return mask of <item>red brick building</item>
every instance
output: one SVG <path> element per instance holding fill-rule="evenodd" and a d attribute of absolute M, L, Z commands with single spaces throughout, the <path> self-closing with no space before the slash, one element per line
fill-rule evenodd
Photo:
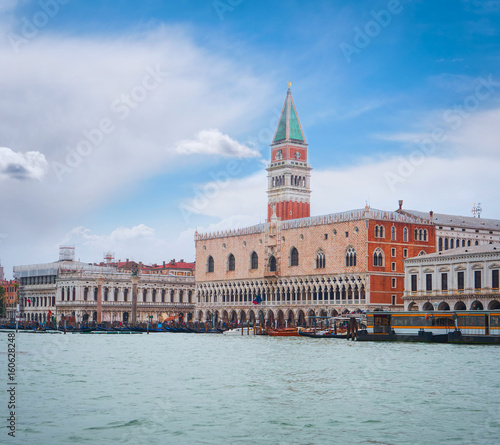
<path fill-rule="evenodd" d="M 307 146 L 289 88 L 271 148 L 271 162 L 268 168 L 268 222 L 259 225 L 230 231 L 195 235 L 197 269 L 195 273 L 198 304 L 196 318 L 200 320 L 245 321 L 250 320 L 281 324 L 305 324 L 310 316 L 336 315 L 346 310 L 350 311 L 394 307 L 402 308 L 404 287 L 404 259 L 435 251 L 435 229 L 430 217 L 422 217 L 372 209 L 368 206 L 362 209 L 313 217 L 309 217 L 310 177 L 311 168 L 307 162 Z"/>
<path fill-rule="evenodd" d="M 5 293 L 4 298 L 6 313 L 7 318 L 14 318 L 15 316 L 17 302 L 18 292 L 18 280 L 0 280 L 0 286 L 4 287 Z"/>

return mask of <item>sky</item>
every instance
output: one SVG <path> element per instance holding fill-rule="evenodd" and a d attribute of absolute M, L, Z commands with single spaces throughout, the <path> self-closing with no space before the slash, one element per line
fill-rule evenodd
<path fill-rule="evenodd" d="M 470 216 L 473 205 L 480 201 L 485 218 L 500 218 L 499 184 L 500 158 L 498 124 L 500 120 L 500 0 L 363 0 L 359 1 L 237 0 L 141 0 L 2 0 L 0 8 L 0 261 L 11 278 L 12 266 L 57 261 L 60 245 L 74 245 L 77 259 L 98 263 L 109 250 L 117 260 L 131 259 L 149 264 L 176 259 L 195 260 L 193 234 L 263 223 L 267 213 L 266 166 L 270 157 L 269 147 L 286 94 L 288 82 L 292 82 L 292 94 L 309 147 L 309 161 L 312 167 L 311 215 L 321 215 L 369 206 L 393 211 L 401 198 L 408 209 Z"/>

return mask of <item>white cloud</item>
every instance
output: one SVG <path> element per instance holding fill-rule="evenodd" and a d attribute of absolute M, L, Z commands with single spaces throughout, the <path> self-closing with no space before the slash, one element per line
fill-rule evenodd
<path fill-rule="evenodd" d="M 471 155 L 453 158 L 431 156 L 422 158 L 415 162 L 409 158 L 397 156 L 381 160 L 369 159 L 349 167 L 315 169 L 312 174 L 311 216 L 339 212 L 364 207 L 367 202 L 373 207 L 385 210 L 395 210 L 398 206 L 398 200 L 403 198 L 406 208 L 468 216 L 474 202 L 481 202 L 485 210 L 484 217 L 500 218 L 500 205 L 497 198 L 497 191 L 500 186 L 498 174 L 500 170 L 500 157 L 495 157 Z M 235 228 L 235 223 L 245 226 L 262 222 L 267 216 L 266 178 L 263 172 L 230 182 L 231 186 L 223 189 L 210 201 L 210 205 L 199 209 L 199 214 L 220 218 L 219 222 L 200 230 L 201 234 L 205 230 L 211 232 L 223 229 Z M 239 215 L 232 220 L 231 215 Z"/>
<path fill-rule="evenodd" d="M 364 207 L 366 201 L 374 207 L 386 210 L 393 210 L 397 208 L 399 199 L 403 199 L 407 208 L 425 211 L 434 210 L 435 212 L 468 215 L 474 202 L 481 201 L 488 210 L 489 217 L 496 218 L 500 217 L 500 207 L 495 196 L 500 183 L 497 172 L 500 167 L 500 159 L 490 159 L 478 156 L 467 156 L 454 158 L 434 157 L 420 157 L 416 162 L 406 157 L 392 157 L 386 160 L 368 161 L 343 170 L 332 169 L 320 170 L 313 173 L 313 191 L 311 199 L 313 214 L 322 214 Z"/>
<path fill-rule="evenodd" d="M 140 239 L 150 238 L 154 237 L 155 233 L 154 229 L 143 224 L 138 225 L 131 228 L 121 227 L 116 229 L 112 232 L 110 237 L 112 241 L 120 242 L 129 241 Z"/>
<path fill-rule="evenodd" d="M 197 215 L 202 215 L 220 218 L 228 221 L 236 215 L 251 215 L 253 223 L 261 222 L 267 218 L 266 196 L 267 184 L 266 172 L 263 170 L 249 176 L 241 178 L 231 178 L 227 176 L 224 181 L 212 181 L 208 183 L 199 185 L 192 197 L 181 202 L 180 207 L 181 214 L 183 215 L 185 224 L 192 225 Z"/>
<path fill-rule="evenodd" d="M 155 255 L 151 255 L 151 251 L 159 255 L 159 249 L 164 248 L 167 242 L 157 238 L 154 229 L 144 224 L 140 224 L 132 227 L 118 227 L 108 234 L 95 234 L 89 229 L 81 226 L 73 229 L 66 234 L 61 244 L 75 244 L 77 255 L 86 258 L 91 258 L 95 261 L 102 257 L 103 253 L 109 251 L 114 252 L 119 258 L 135 258 L 145 261 L 143 258 L 148 258 L 152 261 L 158 261 L 160 257 L 153 259 Z"/>
<path fill-rule="evenodd" d="M 114 230 L 108 235 L 98 235 L 92 234 L 91 230 L 81 226 L 73 229 L 67 234 L 65 243 L 66 242 L 70 243 L 76 240 L 82 241 L 84 245 L 91 245 L 106 246 L 110 248 L 117 244 L 153 238 L 156 234 L 154 229 L 143 224 L 141 224 L 129 228 L 127 227 L 119 227 Z"/>
<path fill-rule="evenodd" d="M 211 155 L 217 155 L 225 157 L 235 157 L 242 158 L 259 157 L 260 153 L 256 150 L 250 148 L 232 139 L 226 134 L 221 133 L 218 129 L 209 129 L 198 132 L 195 139 L 187 140 L 183 140 L 178 143 L 176 147 L 176 153 L 188 155 L 194 154 Z"/>
<path fill-rule="evenodd" d="M 210 232 L 210 233 L 237 229 L 239 228 L 251 226 L 264 222 L 263 220 L 259 220 L 255 215 L 233 215 L 222 219 L 216 223 L 210 224 L 205 227 L 198 227 L 197 229 L 199 233 L 203 233 Z"/>
<path fill-rule="evenodd" d="M 139 224 L 132 227 L 119 227 L 108 233 L 95 233 L 91 230 L 81 226 L 73 229 L 65 235 L 59 244 L 75 245 L 76 257 L 86 261 L 99 262 L 105 253 L 112 252 L 116 260 L 123 260 L 127 259 L 141 261 L 145 264 L 159 263 L 175 258 L 194 262 L 194 228 L 185 229 L 172 235 L 172 230 L 167 229 L 164 234 L 144 224 Z"/>
<path fill-rule="evenodd" d="M 464 102 L 446 110 L 436 110 L 423 116 L 412 125 L 418 129 L 412 132 L 399 132 L 371 135 L 377 139 L 392 142 L 399 142 L 403 148 L 414 150 L 422 149 L 428 154 L 457 158 L 457 156 L 467 156 L 471 154 L 488 154 L 494 157 L 499 156 L 498 145 L 498 132 L 497 128 L 500 117 L 500 108 L 491 108 L 484 110 L 479 109 L 482 104 L 470 94 Z M 492 93 L 488 95 L 488 100 L 494 100 L 494 94 L 500 95 L 499 83 L 492 87 Z M 471 104 L 475 106 L 471 108 L 466 107 Z"/>
<path fill-rule="evenodd" d="M 498 124 L 500 121 L 500 108 L 496 108 L 471 114 L 459 126 L 456 131 L 449 131 L 449 142 L 458 150 L 465 154 L 489 154 L 495 158 L 499 156 Z"/>
<path fill-rule="evenodd" d="M 200 159 L 180 155 L 175 149 L 178 141 L 188 140 L 203 129 L 211 128 L 224 129 L 224 133 L 209 133 L 213 138 L 201 139 L 227 155 L 257 156 L 258 152 L 233 140 L 252 131 L 249 125 L 267 111 L 270 99 L 270 80 L 264 73 L 255 75 L 246 58 L 219 54 L 196 44 L 185 28 L 161 26 L 127 33 L 123 35 L 68 37 L 55 35 L 47 26 L 20 48 L 18 55 L 9 44 L 0 46 L 0 83 L 2 87 L 0 106 L 0 146 L 12 147 L 8 158 L 18 154 L 17 175 L 44 180 L 39 182 L 6 180 L 5 169 L 12 178 L 16 170 L 7 159 L 4 149 L 0 155 L 0 197 L 5 208 L 16 208 L 1 224 L 1 231 L 9 236 L 2 244 L 2 255 L 8 266 L 53 258 L 52 251 L 57 255 L 57 245 L 63 234 L 84 223 L 98 229 L 103 222 L 97 211 L 110 203 L 120 201 L 125 205 L 128 196 L 146 179 L 162 177 L 166 188 L 173 188 L 175 183 L 169 183 L 169 173 L 192 167 Z M 148 214 L 159 219 L 169 211 L 159 203 L 159 211 Z M 96 242 L 92 251 L 99 258 L 108 247 L 98 247 Z M 165 197 L 170 200 L 185 185 L 175 182 L 176 192 Z M 128 231 L 117 231 L 115 238 L 130 236 Z M 158 80 L 151 76 L 151 71 L 161 71 Z M 0 31 L 6 22 L 5 15 L 0 17 Z M 160 258 L 170 253 L 163 251 L 155 250 Z M 26 153 L 35 146 L 39 155 Z M 146 249 L 136 251 L 150 257 Z M 59 166 L 59 177 L 56 173 L 54 166 Z"/>
<path fill-rule="evenodd" d="M 12 149 L 5 147 L 0 147 L 0 178 L 11 178 L 21 180 L 27 180 L 34 179 L 39 180 L 43 178 L 47 172 L 48 168 L 48 164 L 44 155 L 37 151 L 29 151 L 25 153 L 14 152 Z"/>

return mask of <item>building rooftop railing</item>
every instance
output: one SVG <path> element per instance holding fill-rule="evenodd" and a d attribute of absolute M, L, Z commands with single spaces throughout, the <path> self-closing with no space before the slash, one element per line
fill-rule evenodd
<path fill-rule="evenodd" d="M 426 218 L 404 214 L 392 211 L 386 211 L 369 208 L 367 209 L 358 209 L 349 211 L 311 217 L 282 221 L 280 222 L 282 230 L 294 229 L 336 223 L 347 222 L 368 219 L 402 222 L 410 224 L 418 224 L 431 225 L 432 223 L 430 216 Z M 262 223 L 257 225 L 244 228 L 207 233 L 203 234 L 195 232 L 195 241 L 199 241 L 211 239 L 253 234 L 259 233 L 263 233 L 269 223 Z"/>
<path fill-rule="evenodd" d="M 100 272 L 76 271 L 61 271 L 57 279 L 58 282 L 65 280 L 76 279 L 82 279 L 95 280 L 99 278 L 109 281 L 115 280 L 120 281 L 126 280 L 127 282 L 131 282 L 132 276 L 130 273 L 116 272 L 116 271 L 104 273 Z M 138 275 L 139 283 L 144 282 L 158 282 L 163 283 L 182 282 L 190 284 L 195 284 L 195 276 L 168 275 L 158 274 L 142 274 Z"/>
<path fill-rule="evenodd" d="M 178 307 L 191 308 L 195 308 L 195 303 L 181 302 L 141 302 L 137 301 L 137 307 L 140 308 L 148 307 L 171 308 Z M 97 307 L 97 301 L 86 301 L 77 300 L 73 301 L 57 301 L 56 306 L 59 307 L 70 307 L 74 306 L 87 307 Z M 132 307 L 132 301 L 102 301 L 102 308 L 117 307 Z M 24 309 L 30 309 L 29 307 Z"/>

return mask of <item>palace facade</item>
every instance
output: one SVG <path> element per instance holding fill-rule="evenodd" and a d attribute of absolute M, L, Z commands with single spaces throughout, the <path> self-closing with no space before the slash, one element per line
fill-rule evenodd
<path fill-rule="evenodd" d="M 74 255 L 67 255 L 68 248 L 60 248 L 60 260 L 52 263 L 14 266 L 14 276 L 19 280 L 19 293 L 20 319 L 24 321 L 45 322 L 49 321 L 51 316 L 59 321 L 63 318 L 70 323 L 103 322 L 158 322 L 172 316 L 181 316 L 184 321 L 193 320 L 195 283 L 193 273 L 194 263 L 188 263 L 171 261 L 163 266 L 145 266 L 136 262 L 90 264 L 72 260 Z M 15 318 L 15 311 L 9 311 L 9 318 Z M 160 268 L 158 274 L 153 272 Z"/>
<path fill-rule="evenodd" d="M 149 321 L 160 322 L 169 317 L 182 315 L 183 320 L 189 321 L 193 320 L 194 306 L 194 276 L 139 274 L 133 277 L 130 273 L 111 272 L 105 273 L 93 271 L 74 271 L 59 274 L 57 281 L 56 304 L 58 315 L 75 322 L 110 322 L 137 323 Z M 134 310 L 137 313 L 133 321 Z"/>
<path fill-rule="evenodd" d="M 201 234 L 195 233 L 196 259 L 197 321 L 244 322 L 248 321 L 280 325 L 306 324 L 310 317 L 335 315 L 342 312 L 380 308 L 402 308 L 404 287 L 403 259 L 435 251 L 435 228 L 429 215 L 417 216 L 366 208 L 346 212 L 310 217 L 310 166 L 308 162 L 308 148 L 289 88 L 271 147 L 271 161 L 268 167 L 268 220 L 263 224 L 231 231 Z"/>
<path fill-rule="evenodd" d="M 494 244 L 500 245 L 500 220 L 477 217 L 442 214 L 432 212 L 432 221 L 436 227 L 436 247 L 439 252 L 464 247 L 482 246 Z M 428 216 L 424 212 L 412 210 L 402 209 L 403 201 L 399 201 L 399 208 L 396 212 L 418 217 L 424 217 Z"/>
<path fill-rule="evenodd" d="M 422 311 L 443 310 L 500 310 L 500 282 L 499 278 L 500 264 L 500 246 L 489 245 L 462 247 L 444 252 L 439 252 L 405 260 L 405 285 L 404 302 L 405 310 L 418 310 Z"/>

